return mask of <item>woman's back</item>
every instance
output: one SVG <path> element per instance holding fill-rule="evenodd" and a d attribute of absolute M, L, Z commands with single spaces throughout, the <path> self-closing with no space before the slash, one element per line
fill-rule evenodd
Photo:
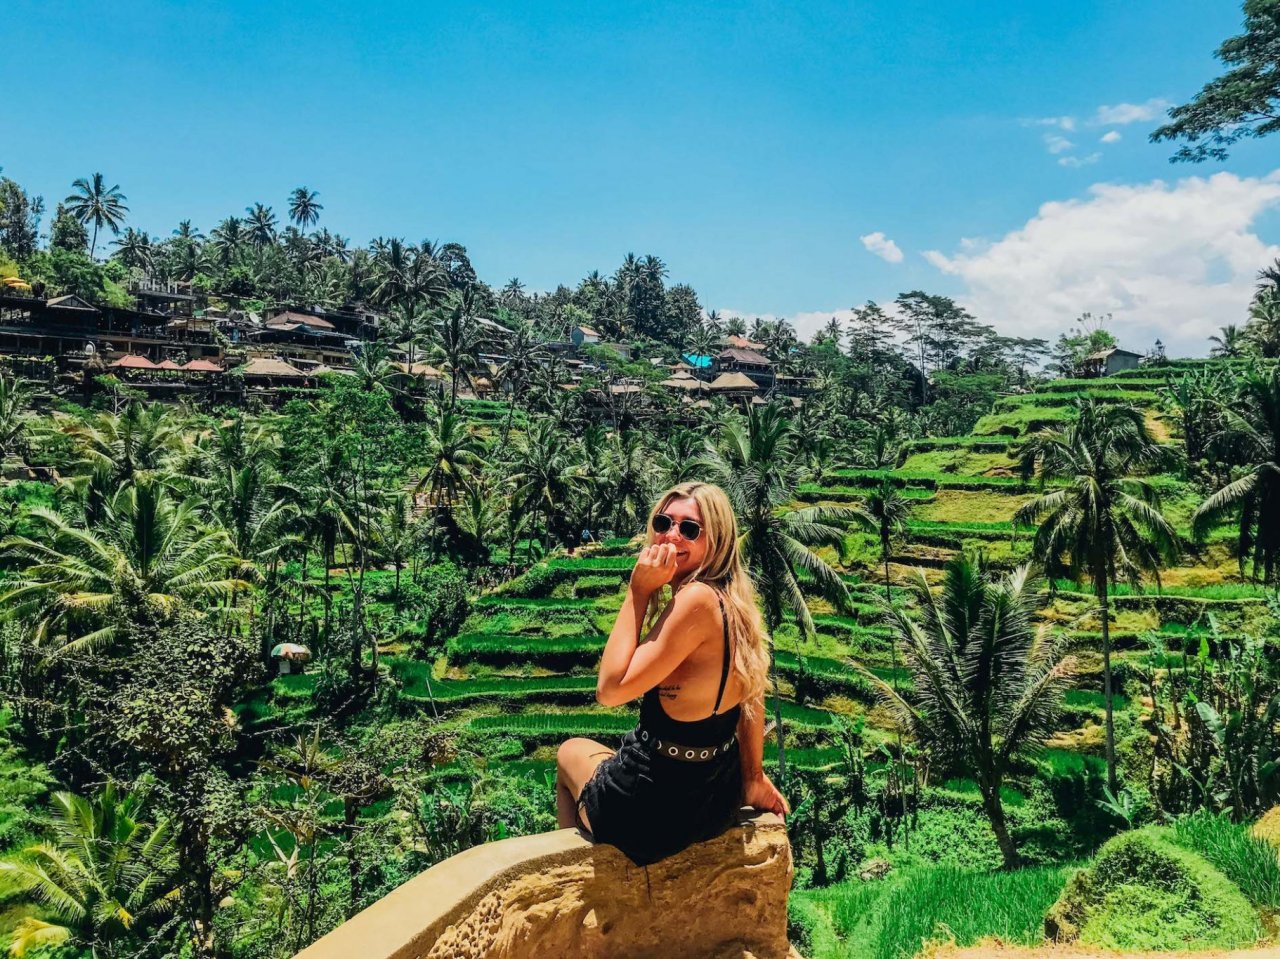
<path fill-rule="evenodd" d="M 677 723 L 690 723 L 709 718 L 715 713 L 723 714 L 732 709 L 736 711 L 742 697 L 741 679 L 732 668 L 735 641 L 729 633 L 723 599 L 716 593 L 715 614 L 719 620 L 713 638 L 705 639 L 661 681 L 645 694 L 645 700 L 655 699 L 664 716 Z M 714 593 L 714 588 L 704 583 L 693 583 L 684 588 L 691 590 L 702 589 Z M 672 604 L 668 605 L 656 622 L 652 632 L 657 633 L 659 626 L 670 611 Z"/>

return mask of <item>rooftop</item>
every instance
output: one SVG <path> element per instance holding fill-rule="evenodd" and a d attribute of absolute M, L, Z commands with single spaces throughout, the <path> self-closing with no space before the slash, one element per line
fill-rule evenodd
<path fill-rule="evenodd" d="M 720 374 L 708 387 L 713 391 L 754 391 L 758 389 L 757 384 L 743 373 L 734 371 Z"/>
<path fill-rule="evenodd" d="M 722 362 L 726 359 L 745 364 L 769 366 L 773 363 L 767 356 L 755 350 L 740 348 L 730 348 L 722 351 L 718 357 Z"/>

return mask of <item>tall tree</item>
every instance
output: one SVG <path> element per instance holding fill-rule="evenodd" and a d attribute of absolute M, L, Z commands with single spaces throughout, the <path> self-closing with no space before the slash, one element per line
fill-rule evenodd
<path fill-rule="evenodd" d="M 1141 411 L 1128 406 L 1099 404 L 1088 398 L 1076 402 L 1077 420 L 1064 430 L 1046 430 L 1029 438 L 1020 452 L 1020 464 L 1025 480 L 1036 474 L 1043 490 L 1050 481 L 1061 480 L 1066 484 L 1038 496 L 1015 513 L 1014 524 L 1040 524 L 1033 541 L 1034 554 L 1053 572 L 1061 568 L 1074 576 L 1089 575 L 1098 602 L 1102 633 L 1108 781 L 1113 792 L 1117 789 L 1114 733 L 1109 604 L 1109 589 L 1121 576 L 1138 586 L 1145 571 L 1158 575 L 1161 564 L 1177 555 L 1177 533 L 1160 512 L 1158 495 L 1151 483 L 1136 475 L 1164 462 L 1165 454 L 1148 433 Z"/>
<path fill-rule="evenodd" d="M 0 875 L 8 878 L 11 884 L 33 896 L 57 921 L 52 923 L 30 916 L 19 922 L 9 951 L 19 958 L 30 950 L 70 942 L 101 958 L 159 954 L 146 945 L 150 935 L 162 932 L 178 898 L 177 864 L 172 827 L 168 821 L 147 822 L 146 795 L 140 791 L 127 792 L 110 781 L 99 795 L 89 799 L 66 791 L 53 794 L 52 841 L 36 843 L 0 861 Z"/>
<path fill-rule="evenodd" d="M 31 392 L 21 379 L 0 369 L 0 460 L 18 451 L 22 446 L 26 431 L 25 415 L 31 396 Z"/>
<path fill-rule="evenodd" d="M 805 636 L 815 632 L 800 577 L 810 579 L 821 595 L 839 608 L 847 608 L 849 597 L 845 582 L 810 546 L 838 546 L 844 537 L 844 523 L 861 518 L 859 511 L 844 507 L 818 506 L 786 511 L 807 471 L 795 456 L 789 424 L 779 405 L 752 407 L 745 422 L 737 418 L 726 425 L 719 445 L 706 460 L 713 479 L 725 489 L 739 522 L 739 540 L 763 601 L 766 625 L 772 637 L 782 623 L 788 609 Z M 776 653 L 771 645 L 771 669 L 778 740 L 780 777 L 785 777 L 785 736 L 781 713 Z"/>
<path fill-rule="evenodd" d="M 985 810 L 1000 848 L 1006 870 L 1019 865 L 1018 848 L 1008 828 L 1000 791 L 1013 762 L 1039 748 L 1054 731 L 1054 717 L 1075 674 L 1075 658 L 1064 655 L 1063 643 L 1033 626 L 1036 607 L 1025 565 L 999 581 L 988 581 L 982 568 L 962 555 L 949 562 L 939 597 L 920 573 L 914 585 L 918 606 L 924 615 L 915 619 L 902 607 L 890 607 L 889 620 L 913 678 L 911 694 L 902 695 L 869 670 L 862 670 L 902 727 L 946 769 L 963 770 L 977 780 Z"/>
<path fill-rule="evenodd" d="M 95 529 L 81 528 L 51 510 L 39 508 L 30 511 L 31 534 L 12 536 L 0 542 L 0 553 L 20 571 L 0 598 L 0 604 L 35 625 L 37 640 L 50 642 L 64 653 L 112 644 L 122 624 L 165 621 L 175 615 L 181 601 L 215 604 L 250 586 L 234 573 L 239 564 L 222 529 L 211 529 L 200 519 L 199 504 L 193 499 L 179 502 L 159 480 L 142 479 L 119 488 L 105 504 L 104 521 Z"/>
<path fill-rule="evenodd" d="M 1227 38 L 1216 52 L 1217 58 L 1229 68 L 1224 74 L 1207 83 L 1192 100 L 1169 110 L 1170 121 L 1149 135 L 1152 142 L 1182 140 L 1187 141 L 1171 159 L 1186 162 L 1201 162 L 1207 159 L 1226 160 L 1230 146 L 1245 138 L 1261 138 L 1280 129 L 1280 0 L 1244 0 L 1244 33 Z"/>
<path fill-rule="evenodd" d="M 259 202 L 254 204 L 250 207 L 246 207 L 246 223 L 250 242 L 256 247 L 261 248 L 269 246 L 276 241 L 277 219 L 272 208 Z"/>
<path fill-rule="evenodd" d="M 150 268 L 155 250 L 149 235 L 144 232 L 131 227 L 125 229 L 123 236 L 112 242 L 117 248 L 113 257 L 119 260 L 125 267 L 146 270 Z"/>
<path fill-rule="evenodd" d="M 91 178 L 79 178 L 73 182 L 73 191 L 64 201 L 67 210 L 83 224 L 93 223 L 93 231 L 90 249 L 91 256 L 96 256 L 96 241 L 99 230 L 105 225 L 114 234 L 118 234 L 125 215 L 129 209 L 123 202 L 128 198 L 121 193 L 118 184 L 108 188 L 101 173 L 94 173 Z"/>
<path fill-rule="evenodd" d="M 1211 356 L 1216 356 L 1231 359 L 1242 356 L 1247 346 L 1247 340 L 1242 329 L 1234 324 L 1230 324 L 1220 328 L 1219 334 L 1209 336 L 1209 341 L 1216 344 L 1210 351 Z"/>
<path fill-rule="evenodd" d="M 323 205 L 318 202 L 318 192 L 309 189 L 304 186 L 299 186 L 292 191 L 289 202 L 289 214 L 290 220 L 303 230 L 315 225 L 318 221 L 320 213 L 323 209 Z"/>
<path fill-rule="evenodd" d="M 1252 559 L 1254 575 L 1269 583 L 1280 581 L 1280 369 L 1272 369 L 1269 374 L 1252 373 L 1240 384 L 1238 396 L 1230 403 L 1218 402 L 1224 427 L 1217 439 L 1234 450 L 1234 455 L 1247 466 L 1247 471 L 1207 499 L 1193 514 L 1193 529 L 1200 536 L 1232 510 L 1238 509 L 1238 552 L 1242 571 L 1247 560 Z"/>

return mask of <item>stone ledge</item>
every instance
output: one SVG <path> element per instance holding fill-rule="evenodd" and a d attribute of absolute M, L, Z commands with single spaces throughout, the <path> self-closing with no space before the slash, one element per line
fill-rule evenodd
<path fill-rule="evenodd" d="M 576 828 L 479 845 L 426 870 L 300 953 L 295 959 L 521 959 L 554 955 L 587 959 L 786 959 L 791 953 L 786 937 L 786 905 L 792 878 L 791 854 L 784 825 L 777 815 L 742 809 L 739 824 L 718 837 L 643 869 L 634 865 L 616 847 L 590 844 Z"/>

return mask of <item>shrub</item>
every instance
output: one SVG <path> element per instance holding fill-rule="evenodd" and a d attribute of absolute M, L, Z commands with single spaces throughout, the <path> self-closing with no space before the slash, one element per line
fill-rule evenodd
<path fill-rule="evenodd" d="M 842 949 L 814 955 L 838 955 L 858 959 L 900 959 L 918 954 L 928 940 L 951 939 L 963 948 L 989 936 L 998 936 L 1003 942 L 1030 945 L 1040 943 L 1042 916 L 1062 888 L 1062 867 L 1025 868 L 1011 872 L 985 873 L 945 866 L 897 870 L 884 880 L 843 884 L 800 897 L 828 907 L 834 929 L 844 941 Z M 816 947 L 822 924 L 809 923 Z"/>
<path fill-rule="evenodd" d="M 590 575 L 579 578 L 575 585 L 575 595 L 579 597 L 595 597 L 612 594 L 618 591 L 620 586 L 620 581 L 617 576 L 597 575 Z"/>
<path fill-rule="evenodd" d="M 457 634 L 470 612 L 466 581 L 461 571 L 451 563 L 442 563 L 424 568 L 419 575 L 411 601 L 414 613 L 426 624 L 419 641 L 423 650 L 429 650 Z"/>
<path fill-rule="evenodd" d="M 1238 947 L 1255 941 L 1259 933 L 1258 917 L 1240 890 L 1203 857 L 1175 843 L 1169 830 L 1155 826 L 1122 834 L 1103 846 L 1092 867 L 1075 872 L 1045 918 L 1045 934 L 1057 940 L 1078 940 L 1083 944 L 1118 950 L 1160 950 Z"/>

